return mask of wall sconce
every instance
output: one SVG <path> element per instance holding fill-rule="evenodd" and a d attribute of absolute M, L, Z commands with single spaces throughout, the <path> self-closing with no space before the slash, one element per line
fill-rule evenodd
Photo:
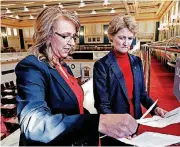
<path fill-rule="evenodd" d="M 83 36 L 84 34 L 84 32 L 82 31 L 80 31 L 80 36 Z"/>
<path fill-rule="evenodd" d="M 171 15 L 171 24 L 170 22 L 168 26 L 171 30 L 172 29 L 176 26 L 176 21 L 178 17 L 177 15 Z"/>
<path fill-rule="evenodd" d="M 11 36 L 11 28 L 7 28 L 7 35 L 10 36 Z"/>
<path fill-rule="evenodd" d="M 171 15 L 171 23 L 168 24 L 169 29 L 174 29 L 176 25 L 176 21 L 178 17 L 176 16 L 178 15 Z"/>
<path fill-rule="evenodd" d="M 8 35 L 4 33 L 1 34 L 2 37 L 6 37 Z"/>
<path fill-rule="evenodd" d="M 171 29 L 175 28 L 176 24 L 174 23 L 169 23 L 168 27 Z"/>
<path fill-rule="evenodd" d="M 169 25 L 166 23 L 160 24 L 160 27 L 157 29 L 160 31 L 167 32 L 165 31 L 169 29 L 167 26 Z"/>
<path fill-rule="evenodd" d="M 171 22 L 173 22 L 177 19 L 177 15 L 171 15 Z"/>
<path fill-rule="evenodd" d="M 15 28 L 13 28 L 13 32 L 14 36 L 17 36 L 17 29 Z"/>
<path fill-rule="evenodd" d="M 106 36 L 108 34 L 107 30 L 105 30 L 104 33 Z"/>

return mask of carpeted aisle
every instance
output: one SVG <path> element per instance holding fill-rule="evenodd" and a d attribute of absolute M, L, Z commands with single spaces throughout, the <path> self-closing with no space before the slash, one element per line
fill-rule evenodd
<path fill-rule="evenodd" d="M 158 97 L 158 105 L 163 108 L 169 111 L 170 110 L 174 109 L 180 106 L 180 104 L 177 99 L 173 93 L 174 77 L 174 73 L 167 70 L 156 58 L 152 56 L 151 59 L 151 75 L 150 80 L 150 98 L 151 96 L 153 100 L 156 100 Z"/>
<path fill-rule="evenodd" d="M 158 106 L 168 111 L 172 110 L 180 106 L 180 104 L 176 97 L 174 96 L 173 91 L 174 73 L 171 72 L 162 65 L 156 58 L 152 56 L 151 59 L 151 66 L 150 85 L 150 97 L 155 101 L 157 98 L 158 100 Z M 170 125 L 164 128 L 159 129 L 159 128 L 148 127 L 146 126 L 140 125 L 138 132 L 138 134 L 140 134 L 145 131 L 157 132 L 162 133 L 176 135 L 180 136 L 180 123 L 176 124 Z M 143 109 L 143 113 L 147 110 Z M 150 116 L 149 114 L 148 116 Z"/>

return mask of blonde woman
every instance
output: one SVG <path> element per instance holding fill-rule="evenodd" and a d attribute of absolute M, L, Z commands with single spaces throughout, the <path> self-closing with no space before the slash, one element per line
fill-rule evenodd
<path fill-rule="evenodd" d="M 123 16 L 117 15 L 110 21 L 108 29 L 108 36 L 113 45 L 113 50 L 111 51 L 105 56 L 99 60 L 94 64 L 94 72 L 93 76 L 94 90 L 95 106 L 98 112 L 102 114 L 129 114 L 136 119 L 139 119 L 142 115 L 141 104 L 147 109 L 153 104 L 153 100 L 148 96 L 145 90 L 143 69 L 141 60 L 139 57 L 129 54 L 128 51 L 130 48 L 134 38 L 138 30 L 137 21 L 131 16 L 127 15 Z M 151 112 L 151 114 L 155 114 L 164 117 L 166 111 L 160 108 L 156 104 L 156 106 Z M 108 138 L 104 138 L 104 144 L 102 141 L 102 145 L 119 145 L 118 141 Z"/>
<path fill-rule="evenodd" d="M 17 77 L 17 87 L 18 91 L 17 100 L 17 110 L 21 132 L 20 141 L 20 146 L 25 145 L 37 146 L 38 145 L 48 145 L 65 146 L 80 145 L 78 146 L 87 145 L 98 145 L 99 132 L 106 134 L 109 136 L 117 138 L 121 137 L 130 136 L 137 130 L 137 122 L 129 115 L 95 115 L 87 114 L 88 112 L 83 107 L 83 101 L 84 97 L 82 89 L 73 75 L 70 69 L 64 61 L 74 46 L 80 26 L 80 22 L 77 16 L 72 12 L 62 9 L 57 6 L 47 7 L 40 12 L 35 22 L 35 33 L 33 37 L 34 43 L 31 49 L 31 54 L 21 61 L 18 64 L 15 70 Z"/>

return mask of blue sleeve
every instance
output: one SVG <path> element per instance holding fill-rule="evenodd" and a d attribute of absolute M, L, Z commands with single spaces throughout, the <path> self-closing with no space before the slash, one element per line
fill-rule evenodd
<path fill-rule="evenodd" d="M 110 103 L 111 103 L 109 98 L 107 78 L 107 73 L 104 67 L 101 62 L 97 61 L 94 65 L 93 72 L 93 86 L 94 90 L 95 106 L 96 110 L 97 108 L 98 113 L 106 114 L 110 114 L 114 112 L 111 111 Z"/>
<path fill-rule="evenodd" d="M 99 134 L 98 133 L 99 115 L 79 115 L 81 114 L 67 116 L 66 114 L 51 114 L 51 110 L 48 106 L 46 101 L 47 85 L 48 80 L 47 75 L 44 70 L 42 70 L 38 63 L 34 63 L 24 60 L 26 61 L 21 62 L 17 65 L 15 70 L 17 78 L 17 87 L 18 91 L 17 100 L 17 110 L 21 131 L 24 135 L 27 140 L 30 140 L 45 143 L 53 142 L 55 139 L 57 142 L 57 137 L 60 141 L 63 138 L 70 137 L 69 140 L 75 140 L 82 137 L 82 131 L 86 135 L 91 132 Z"/>

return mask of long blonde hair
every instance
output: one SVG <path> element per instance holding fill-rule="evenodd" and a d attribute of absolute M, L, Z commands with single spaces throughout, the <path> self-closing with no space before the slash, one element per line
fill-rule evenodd
<path fill-rule="evenodd" d="M 34 32 L 35 32 L 33 36 L 33 45 L 30 49 L 30 53 L 38 57 L 38 59 L 42 60 L 44 59 L 48 62 L 49 62 L 51 66 L 55 66 L 59 61 L 55 60 L 53 53 L 51 48 L 50 39 L 54 33 L 54 27 L 57 21 L 63 17 L 73 22 L 76 28 L 76 32 L 78 32 L 80 28 L 80 21 L 78 17 L 72 12 L 61 8 L 57 6 L 51 6 L 43 9 L 38 15 L 35 22 L 34 27 Z"/>

